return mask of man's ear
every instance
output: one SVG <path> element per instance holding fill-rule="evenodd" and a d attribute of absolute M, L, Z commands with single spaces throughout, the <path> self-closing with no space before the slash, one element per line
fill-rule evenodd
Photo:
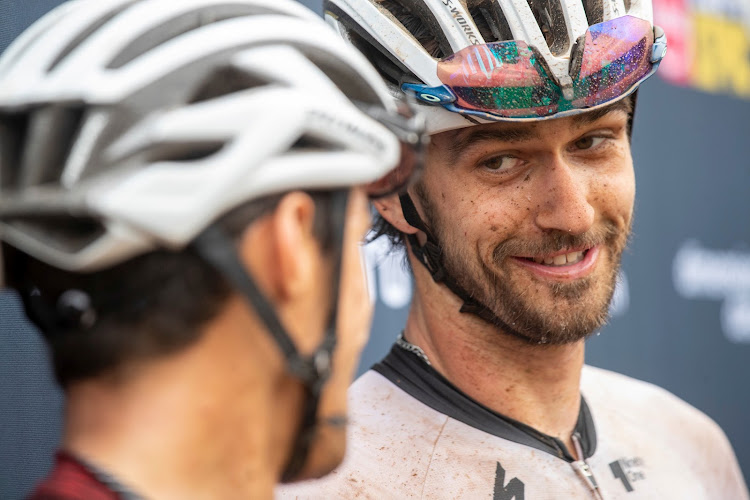
<path fill-rule="evenodd" d="M 405 219 L 400 201 L 399 196 L 395 194 L 372 202 L 373 204 L 381 216 L 393 226 L 401 232 L 407 234 L 414 234 L 418 232 L 418 229 L 410 225 Z"/>
<path fill-rule="evenodd" d="M 285 195 L 271 214 L 258 220 L 246 229 L 240 241 L 240 253 L 245 264 L 250 266 L 254 276 L 271 300 L 283 302 L 298 295 L 301 291 L 308 290 L 319 274 L 322 257 L 321 247 L 314 233 L 315 207 L 314 201 L 308 194 L 301 192 L 293 192 Z"/>

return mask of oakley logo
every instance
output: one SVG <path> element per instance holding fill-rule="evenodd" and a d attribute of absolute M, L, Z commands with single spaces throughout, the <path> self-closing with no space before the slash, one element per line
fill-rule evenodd
<path fill-rule="evenodd" d="M 464 32 L 471 44 L 477 45 L 482 43 L 474 31 L 470 22 L 466 19 L 464 15 L 455 4 L 453 0 L 442 0 L 443 4 L 446 6 L 453 17 Z"/>

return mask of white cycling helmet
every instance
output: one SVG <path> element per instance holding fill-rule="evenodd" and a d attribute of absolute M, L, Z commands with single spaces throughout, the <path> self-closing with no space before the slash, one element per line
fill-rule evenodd
<path fill-rule="evenodd" d="M 284 478 L 294 478 L 305 462 L 318 422 L 317 409 L 321 391 L 330 373 L 337 315 L 340 258 L 335 260 L 332 282 L 332 306 L 324 339 L 311 356 L 300 353 L 269 302 L 239 258 L 234 240 L 217 221 L 225 214 L 257 198 L 298 189 L 332 191 L 328 214 L 329 248 L 341 253 L 348 187 L 364 184 L 371 196 L 383 196 L 402 189 L 418 170 L 424 127 L 395 102 L 377 72 L 358 51 L 347 45 L 319 17 L 290 0 L 76 0 L 61 5 L 28 29 L 0 58 L 0 238 L 16 259 L 6 258 L 5 266 L 21 296 L 28 315 L 48 335 L 64 335 L 94 326 L 101 298 L 76 289 L 58 293 L 38 289 L 24 271 L 30 256 L 52 267 L 75 273 L 97 272 L 158 249 L 181 250 L 188 248 L 217 270 L 252 305 L 286 359 L 288 371 L 305 385 L 303 415 Z M 340 425 L 343 416 L 327 424 Z"/>
<path fill-rule="evenodd" d="M 666 50 L 666 38 L 662 30 L 653 26 L 651 0 L 325 0 L 326 20 L 368 57 L 394 89 L 415 95 L 427 115 L 427 127 L 431 133 L 499 120 L 536 120 L 573 114 L 608 104 L 635 91 L 640 83 L 655 71 Z"/>
<path fill-rule="evenodd" d="M 33 25 L 9 47 L 0 60 L 0 229 L 4 241 L 44 262 L 68 271 L 90 271 L 108 267 L 158 247 L 181 249 L 222 214 L 250 199 L 294 189 L 322 189 L 372 183 L 400 165 L 402 140 L 419 142 L 412 123 L 402 117 L 378 74 L 360 53 L 343 43 L 318 16 L 295 2 L 272 0 L 73 0 L 58 7 Z M 88 237 L 65 235 L 66 220 L 92 222 Z M 393 176 L 375 187 L 384 190 Z"/>

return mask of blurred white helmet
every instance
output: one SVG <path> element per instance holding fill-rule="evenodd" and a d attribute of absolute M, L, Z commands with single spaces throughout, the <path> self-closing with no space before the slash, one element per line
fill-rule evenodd
<path fill-rule="evenodd" d="M 666 51 L 666 38 L 662 30 L 653 26 L 651 0 L 325 0 L 327 21 L 367 56 L 396 91 L 400 90 L 415 95 L 427 115 L 427 127 L 431 133 L 497 120 L 536 120 L 574 114 L 611 103 L 630 94 L 655 71 Z"/>
<path fill-rule="evenodd" d="M 4 241 L 42 261 L 68 271 L 92 271 L 110 266 L 159 247 L 179 250 L 188 244 L 212 222 L 235 207 L 255 198 L 294 189 L 325 189 L 372 183 L 379 190 L 391 188 L 393 168 L 402 168 L 395 180 L 403 180 L 414 166 L 401 164 L 403 142 L 419 143 L 416 121 L 402 117 L 381 78 L 360 53 L 341 41 L 319 17 L 295 2 L 274 0 L 71 0 L 49 13 L 20 36 L 0 58 L 0 230 Z"/>

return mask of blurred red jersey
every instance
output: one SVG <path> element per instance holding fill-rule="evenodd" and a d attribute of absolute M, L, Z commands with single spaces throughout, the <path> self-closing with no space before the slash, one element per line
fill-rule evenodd
<path fill-rule="evenodd" d="M 68 453 L 61 451 L 56 454 L 55 466 L 49 476 L 41 483 L 37 487 L 27 500 L 122 500 L 122 497 L 113 491 L 104 483 L 99 480 L 94 472 L 77 459 Z"/>

